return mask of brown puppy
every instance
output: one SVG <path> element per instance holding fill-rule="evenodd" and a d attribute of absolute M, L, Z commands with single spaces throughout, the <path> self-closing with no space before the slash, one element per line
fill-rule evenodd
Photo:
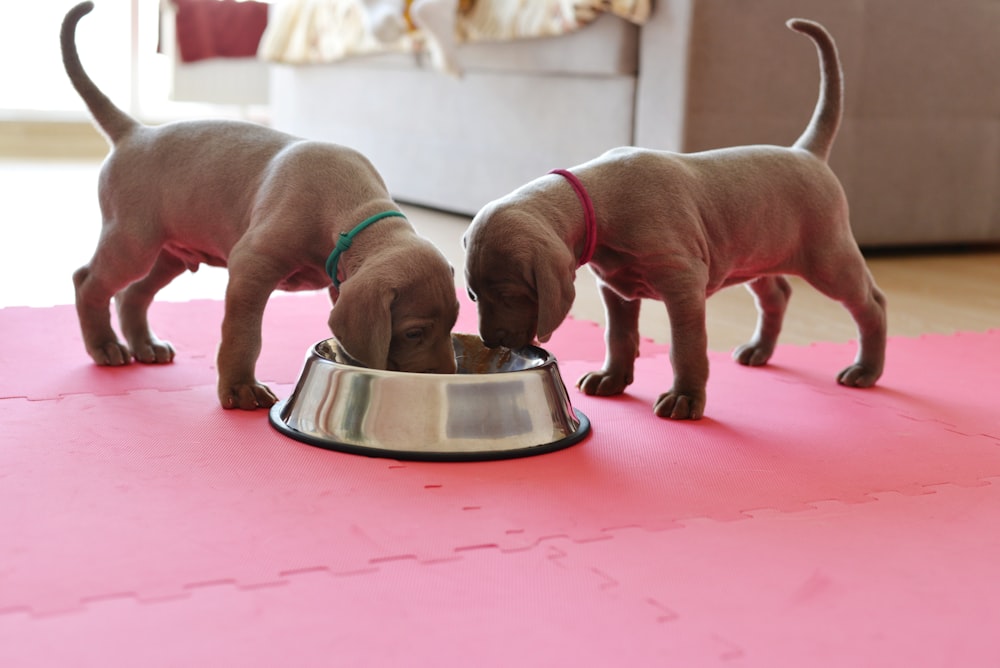
<path fill-rule="evenodd" d="M 606 358 L 602 369 L 583 376 L 577 385 L 588 395 L 619 395 L 633 380 L 634 361 L 639 348 L 638 319 L 641 298 L 656 298 L 665 302 L 671 324 L 673 387 L 656 401 L 655 413 L 662 417 L 699 419 L 704 413 L 708 372 L 705 299 L 726 286 L 745 282 L 757 300 L 759 315 L 754 337 L 733 354 L 742 365 L 764 365 L 773 353 L 791 289 L 783 274 L 801 275 L 825 295 L 841 302 L 856 320 L 861 343 L 855 362 L 841 372 L 837 381 L 847 386 L 870 387 L 883 371 L 886 340 L 885 299 L 873 280 L 851 232 L 845 194 L 826 162 L 840 121 L 842 104 L 841 71 L 834 41 L 822 26 L 805 20 L 791 20 L 788 26 L 813 38 L 819 52 L 822 78 L 819 100 L 808 128 L 792 147 L 748 146 L 687 154 L 620 147 L 572 169 L 570 177 L 546 175 L 487 205 L 474 219 L 464 239 L 467 250 L 466 276 L 471 296 L 478 301 L 480 333 L 489 346 L 519 347 L 536 337 L 545 342 L 567 314 L 574 299 L 574 274 L 587 243 L 581 207 L 591 201 L 596 215 L 596 252 L 589 264 L 599 283 L 607 317 Z M 576 195 L 572 177 L 576 176 L 585 192 Z"/>
<path fill-rule="evenodd" d="M 338 145 L 304 140 L 254 124 L 228 121 L 189 121 L 151 127 L 142 125 L 114 105 L 84 73 L 75 45 L 75 26 L 94 6 L 86 1 L 69 10 L 62 27 L 61 41 L 65 70 L 113 148 L 100 171 L 99 196 L 104 225 L 93 259 L 74 274 L 77 309 L 86 349 L 98 365 L 171 362 L 175 350 L 152 334 L 146 312 L 157 291 L 187 269 L 195 270 L 200 263 L 229 267 L 229 278 L 218 358 L 219 400 L 224 408 L 265 408 L 277 401 L 273 393 L 255 379 L 255 365 L 260 352 L 262 315 L 271 291 L 328 288 L 335 304 L 328 326 L 353 358 L 370 367 L 419 372 L 454 372 L 455 362 L 450 333 L 458 314 L 452 269 L 438 249 L 417 234 L 401 214 L 386 217 L 359 233 L 332 271 L 343 281 L 342 289 L 332 286 L 325 266 L 340 237 L 371 216 L 396 209 L 378 172 L 360 153 Z M 109 302 L 114 295 L 125 345 L 120 342 L 110 322 Z"/>

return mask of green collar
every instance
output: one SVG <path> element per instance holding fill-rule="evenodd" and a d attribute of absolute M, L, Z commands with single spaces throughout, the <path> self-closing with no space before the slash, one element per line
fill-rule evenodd
<path fill-rule="evenodd" d="M 341 282 L 337 277 L 338 268 L 338 264 L 341 254 L 350 248 L 355 236 L 374 223 L 385 218 L 392 217 L 406 217 L 401 212 L 393 210 L 389 210 L 367 218 L 349 232 L 339 234 L 335 248 L 328 258 L 325 265 L 326 271 L 332 280 L 335 287 L 339 290 Z"/>

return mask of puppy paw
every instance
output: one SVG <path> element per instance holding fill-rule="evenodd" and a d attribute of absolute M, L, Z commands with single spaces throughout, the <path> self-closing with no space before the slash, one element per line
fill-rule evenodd
<path fill-rule="evenodd" d="M 868 388 L 874 386 L 881 375 L 881 369 L 875 369 L 859 364 L 854 364 L 841 371 L 837 378 L 839 384 L 850 387 L 863 388 Z"/>
<path fill-rule="evenodd" d="M 255 382 L 237 384 L 230 387 L 220 387 L 219 397 L 222 408 L 231 409 L 254 410 L 260 408 L 270 408 L 278 399 L 265 385 Z"/>
<path fill-rule="evenodd" d="M 619 373 L 602 370 L 585 374 L 578 380 L 576 385 L 584 394 L 592 396 L 612 396 L 620 394 L 634 381 L 631 373 Z"/>
<path fill-rule="evenodd" d="M 118 341 L 110 341 L 101 345 L 95 346 L 88 346 L 88 352 L 96 364 L 102 366 L 121 366 L 128 365 L 132 359 L 132 354 L 127 346 Z"/>
<path fill-rule="evenodd" d="M 172 362 L 175 356 L 175 351 L 170 343 L 156 339 L 152 339 L 141 343 L 134 343 L 132 347 L 132 353 L 135 360 L 145 364 L 164 364 Z"/>
<path fill-rule="evenodd" d="M 751 342 L 740 346 L 735 349 L 732 355 L 735 360 L 740 364 L 746 366 L 763 366 L 768 362 L 774 351 L 774 347 Z"/>
<path fill-rule="evenodd" d="M 654 406 L 654 412 L 658 417 L 678 420 L 683 419 L 697 420 L 703 416 L 706 402 L 705 395 L 695 396 L 691 393 L 686 394 L 672 390 L 661 395 Z"/>

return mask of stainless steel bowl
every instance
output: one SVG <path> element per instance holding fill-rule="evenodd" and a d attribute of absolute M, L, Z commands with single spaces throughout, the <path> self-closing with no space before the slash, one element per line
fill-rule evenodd
<path fill-rule="evenodd" d="M 462 461 L 513 458 L 555 451 L 578 442 L 588 433 L 591 424 L 585 415 L 573 409 L 553 355 L 533 345 L 520 349 L 487 349 L 477 335 L 453 334 L 458 374 L 420 374 L 368 369 L 350 363 L 334 338 L 321 341 L 309 350 L 297 385 L 291 397 L 274 405 L 269 414 L 272 425 L 287 436 L 319 447 L 358 454 L 410 460 Z"/>

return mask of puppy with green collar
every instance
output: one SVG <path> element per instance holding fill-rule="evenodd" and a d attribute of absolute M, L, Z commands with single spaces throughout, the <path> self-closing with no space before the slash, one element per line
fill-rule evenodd
<path fill-rule="evenodd" d="M 76 23 L 94 7 L 86 1 L 68 11 L 61 30 L 63 61 L 70 79 L 113 149 L 102 166 L 98 191 L 104 226 L 92 260 L 75 272 L 76 304 L 86 350 L 97 364 L 168 363 L 175 357 L 171 345 L 153 335 L 146 314 L 156 292 L 186 270 L 194 270 L 201 264 L 228 267 L 229 277 L 218 357 L 218 397 L 223 408 L 269 408 L 277 399 L 256 377 L 255 368 L 261 348 L 261 325 L 265 306 L 273 290 L 329 289 L 334 305 L 328 326 L 352 358 L 372 368 L 419 372 L 455 372 L 455 358 L 450 333 L 458 314 L 453 271 L 444 255 L 398 212 L 377 169 L 357 151 L 338 145 L 301 139 L 256 124 L 221 120 L 189 121 L 146 127 L 121 110 L 96 87 L 81 65 L 75 44 Z M 111 326 L 110 299 L 115 298 L 123 342 Z M 377 217 L 360 231 L 358 225 Z"/>

